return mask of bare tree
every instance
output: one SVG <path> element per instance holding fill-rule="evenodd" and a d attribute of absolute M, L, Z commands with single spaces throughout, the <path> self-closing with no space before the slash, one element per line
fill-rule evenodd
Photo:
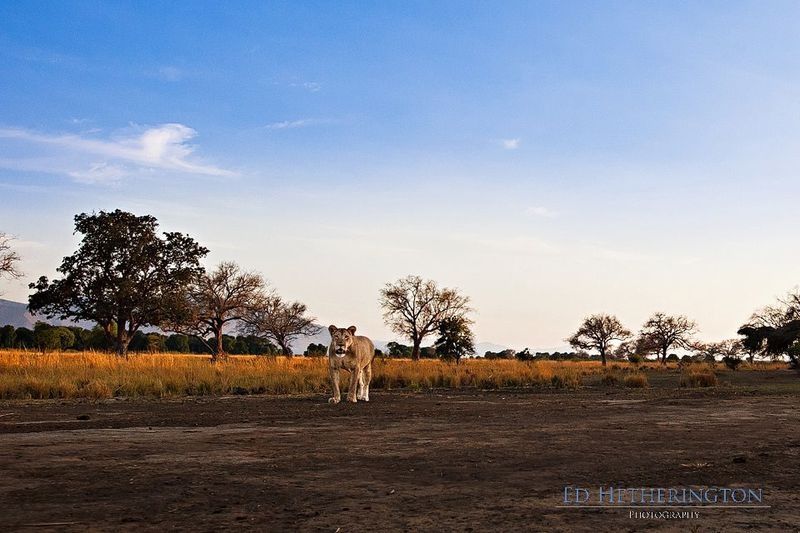
<path fill-rule="evenodd" d="M 652 346 L 661 357 L 662 364 L 666 365 L 667 354 L 670 348 L 677 347 L 689 349 L 693 348 L 692 337 L 698 330 L 695 322 L 682 315 L 676 316 L 669 316 L 661 312 L 657 312 L 644 324 L 639 334 L 642 345 Z"/>
<path fill-rule="evenodd" d="M 292 356 L 291 344 L 297 337 L 316 334 L 322 329 L 314 323 L 317 319 L 306 315 L 307 309 L 306 305 L 299 302 L 284 302 L 280 296 L 271 295 L 246 318 L 246 324 L 242 328 L 250 334 L 271 339 L 279 345 L 284 355 Z"/>
<path fill-rule="evenodd" d="M 692 348 L 696 351 L 698 355 L 709 361 L 716 360 L 716 357 L 727 358 L 738 358 L 744 353 L 745 349 L 740 339 L 728 339 L 717 342 L 697 342 L 692 344 Z"/>
<path fill-rule="evenodd" d="M 463 317 L 473 310 L 468 306 L 469 298 L 460 294 L 456 289 L 443 288 L 439 290 L 433 280 L 424 280 L 418 276 L 411 275 L 392 283 L 388 283 L 380 292 L 380 304 L 384 311 L 383 316 L 385 323 L 396 333 L 410 339 L 413 343 L 412 360 L 420 359 L 422 340 L 437 331 L 441 322 L 448 319 Z"/>
<path fill-rule="evenodd" d="M 251 315 L 258 309 L 266 305 L 269 295 L 266 284 L 261 274 L 252 272 L 243 272 L 235 262 L 221 262 L 213 272 L 200 274 L 186 292 L 184 312 L 177 323 L 171 324 L 166 329 L 193 336 L 201 340 L 212 353 L 212 362 L 226 357 L 223 345 L 223 332 L 226 325 L 236 325 Z M 214 346 L 210 345 L 205 339 L 210 335 L 214 337 Z"/>
<path fill-rule="evenodd" d="M 577 332 L 567 339 L 564 339 L 574 348 L 584 350 L 597 350 L 601 357 L 602 365 L 606 366 L 606 355 L 610 348 L 610 343 L 614 341 L 624 341 L 631 337 L 631 332 L 622 325 L 616 316 L 604 314 L 596 314 L 586 318 L 580 326 Z"/>
<path fill-rule="evenodd" d="M 22 276 L 22 274 L 17 268 L 17 264 L 20 260 L 19 256 L 15 251 L 11 249 L 11 242 L 14 238 L 3 232 L 0 232 L 0 277 L 5 276 L 12 278 L 18 278 Z"/>

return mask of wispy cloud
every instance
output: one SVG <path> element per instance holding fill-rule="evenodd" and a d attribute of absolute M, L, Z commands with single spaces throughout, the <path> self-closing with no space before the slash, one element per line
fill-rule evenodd
<path fill-rule="evenodd" d="M 300 120 L 287 121 L 283 121 L 271 123 L 264 126 L 264 129 L 271 130 L 291 129 L 305 127 L 311 125 L 315 122 L 311 119 L 298 119 Z"/>
<path fill-rule="evenodd" d="M 163 66 L 158 69 L 157 73 L 159 78 L 165 81 L 174 82 L 180 81 L 184 76 L 184 72 L 180 68 L 172 66 Z"/>
<path fill-rule="evenodd" d="M 194 129 L 178 123 L 170 123 L 146 129 L 135 134 L 105 139 L 90 138 L 84 135 L 67 134 L 57 135 L 35 132 L 19 128 L 0 128 L 0 139 L 51 147 L 58 153 L 43 155 L 41 172 L 53 172 L 53 160 L 58 158 L 59 154 L 65 158 L 65 167 L 60 170 L 78 181 L 89 183 L 116 181 L 139 170 L 150 169 L 213 176 L 234 176 L 235 172 L 201 162 L 193 157 L 194 147 L 187 142 L 198 134 Z M 7 158 L 0 163 L 6 162 L 6 167 L 13 166 L 13 159 Z"/>
<path fill-rule="evenodd" d="M 511 138 L 509 139 L 501 139 L 501 144 L 504 149 L 509 150 L 515 150 L 520 147 L 521 139 L 517 138 Z"/>
<path fill-rule="evenodd" d="M 263 126 L 263 129 L 270 130 L 274 130 L 295 129 L 319 125 L 323 125 L 335 123 L 335 121 L 331 119 L 316 119 L 311 118 L 307 119 L 288 120 L 275 122 Z"/>
<path fill-rule="evenodd" d="M 551 218 L 556 216 L 557 214 L 556 212 L 546 207 L 537 206 L 535 207 L 529 207 L 526 211 L 527 214 L 533 216 L 547 218 Z"/>

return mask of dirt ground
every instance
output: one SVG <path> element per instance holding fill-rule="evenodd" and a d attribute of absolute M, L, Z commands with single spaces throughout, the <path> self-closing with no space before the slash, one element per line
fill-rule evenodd
<path fill-rule="evenodd" d="M 195 398 L 169 401 L 113 400 L 99 402 L 9 402 L 0 404 L 0 531 L 226 531 L 677 531 L 800 531 L 800 408 L 796 374 L 783 372 L 760 373 L 759 381 L 701 391 L 657 386 L 642 391 L 589 386 L 578 390 L 397 392 L 374 390 L 371 403 L 328 405 L 324 396 Z M 577 508 L 564 500 L 564 487 L 600 488 L 673 487 L 745 487 L 763 490 L 763 500 L 757 507 L 671 509 L 699 514 L 689 518 L 660 516 L 665 509 L 647 509 L 655 514 L 631 517 L 632 508 Z"/>

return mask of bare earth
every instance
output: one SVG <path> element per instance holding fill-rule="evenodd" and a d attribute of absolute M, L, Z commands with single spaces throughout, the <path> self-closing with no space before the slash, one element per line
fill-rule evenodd
<path fill-rule="evenodd" d="M 574 391 L 492 391 L 413 393 L 375 390 L 371 403 L 328 405 L 324 396 L 196 398 L 170 401 L 114 400 L 100 402 L 8 402 L 0 404 L 0 531 L 240 530 L 285 531 L 800 531 L 800 416 L 795 373 L 749 373 L 761 383 L 690 390 L 669 387 L 634 390 L 589 387 Z M 700 508 L 698 518 L 631 518 L 629 508 L 581 509 L 564 507 L 564 487 L 746 487 L 763 489 L 763 508 Z"/>

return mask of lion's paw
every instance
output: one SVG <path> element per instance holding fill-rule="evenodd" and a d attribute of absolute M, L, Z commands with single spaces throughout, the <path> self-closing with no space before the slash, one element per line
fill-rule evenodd
<path fill-rule="evenodd" d="M 339 399 L 332 397 L 328 399 L 328 403 L 333 404 L 337 404 L 341 401 Z"/>

